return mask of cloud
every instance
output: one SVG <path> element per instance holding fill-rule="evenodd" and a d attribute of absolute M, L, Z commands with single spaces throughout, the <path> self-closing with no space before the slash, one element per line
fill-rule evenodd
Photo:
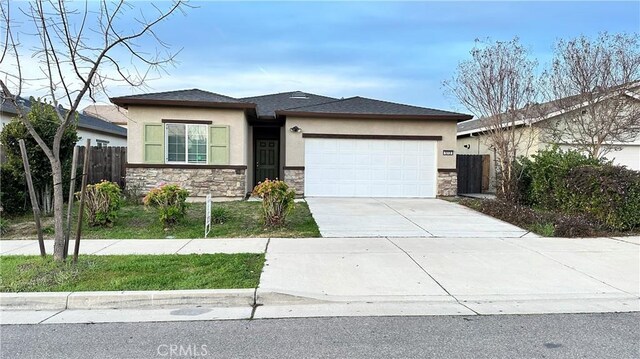
<path fill-rule="evenodd" d="M 259 66 L 254 69 L 244 70 L 234 70 L 226 68 L 215 71 L 206 71 L 200 74 L 171 75 L 149 82 L 152 91 L 166 91 L 187 88 L 198 88 L 236 97 L 245 97 L 273 93 L 298 90 L 331 96 L 342 97 L 352 96 L 360 93 L 400 87 L 402 83 L 397 80 L 365 73 L 354 67 L 329 68 L 321 67 L 304 68 L 264 67 Z M 122 94 L 131 90 L 122 89 Z"/>

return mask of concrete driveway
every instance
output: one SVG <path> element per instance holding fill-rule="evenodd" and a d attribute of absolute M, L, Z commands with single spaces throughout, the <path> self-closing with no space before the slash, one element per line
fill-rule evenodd
<path fill-rule="evenodd" d="M 311 197 L 306 200 L 323 237 L 439 237 L 514 238 L 526 236 L 535 238 L 535 235 L 525 230 L 455 203 L 437 199 L 364 198 L 329 198 Z"/>

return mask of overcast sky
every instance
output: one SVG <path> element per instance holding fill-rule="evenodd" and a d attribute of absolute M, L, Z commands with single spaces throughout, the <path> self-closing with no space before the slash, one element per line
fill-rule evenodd
<path fill-rule="evenodd" d="M 517 35 L 542 65 L 549 62 L 554 41 L 559 38 L 567 39 L 582 34 L 595 37 L 599 31 L 620 32 L 640 32 L 640 1 L 616 2 L 567 2 L 191 2 L 199 8 L 189 9 L 186 15 L 176 15 L 159 27 L 158 34 L 176 49 L 182 48 L 176 67 L 168 69 L 169 74 L 150 82 L 151 91 L 196 88 L 238 97 L 297 90 L 337 97 L 362 96 L 441 109 L 464 110 L 452 99 L 443 94 L 442 81 L 451 77 L 458 62 L 467 59 L 475 39 L 509 40 Z M 110 88 L 111 95 L 124 95 L 139 92 L 125 87 Z"/>

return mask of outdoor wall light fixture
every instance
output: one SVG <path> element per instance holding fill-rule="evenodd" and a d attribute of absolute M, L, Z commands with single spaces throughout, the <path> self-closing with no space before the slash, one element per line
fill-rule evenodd
<path fill-rule="evenodd" d="M 293 132 L 301 132 L 302 130 L 301 128 L 297 126 L 294 126 L 290 128 L 290 131 Z"/>
<path fill-rule="evenodd" d="M 466 149 L 470 149 L 470 144 L 465 144 L 463 147 Z"/>

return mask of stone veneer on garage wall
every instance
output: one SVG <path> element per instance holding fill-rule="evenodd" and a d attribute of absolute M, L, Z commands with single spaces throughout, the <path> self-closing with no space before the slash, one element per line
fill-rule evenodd
<path fill-rule="evenodd" d="M 139 167 L 134 165 L 127 168 L 126 181 L 128 188 L 139 188 L 144 195 L 151 189 L 162 183 L 175 183 L 187 189 L 190 193 L 190 197 L 206 197 L 207 194 L 211 193 L 212 197 L 229 197 L 242 198 L 245 196 L 246 184 L 246 169 L 241 166 L 237 166 L 237 168 L 221 166 L 203 166 L 202 168 L 192 167 L 153 167 L 149 166 Z"/>
<path fill-rule="evenodd" d="M 302 196 L 304 192 L 304 167 L 284 167 L 284 181 L 292 188 L 296 191 L 296 195 Z"/>
<path fill-rule="evenodd" d="M 456 196 L 457 192 L 457 172 L 454 170 L 439 170 L 437 178 L 437 196 L 442 196 L 446 197 L 451 196 Z"/>

